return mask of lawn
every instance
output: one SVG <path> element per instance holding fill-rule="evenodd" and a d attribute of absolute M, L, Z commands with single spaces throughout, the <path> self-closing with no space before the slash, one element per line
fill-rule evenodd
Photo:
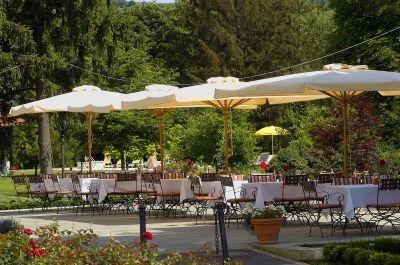
<path fill-rule="evenodd" d="M 0 201 L 8 201 L 12 199 L 16 199 L 16 195 L 14 187 L 12 181 L 10 177 L 1 177 L 0 180 Z"/>

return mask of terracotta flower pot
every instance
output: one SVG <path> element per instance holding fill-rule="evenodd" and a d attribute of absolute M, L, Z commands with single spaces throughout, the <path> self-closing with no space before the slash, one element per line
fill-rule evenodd
<path fill-rule="evenodd" d="M 282 224 L 283 219 L 281 218 L 273 218 L 269 219 L 252 219 L 250 220 L 257 238 L 257 242 L 263 244 L 268 244 L 277 243 L 281 226 Z"/>

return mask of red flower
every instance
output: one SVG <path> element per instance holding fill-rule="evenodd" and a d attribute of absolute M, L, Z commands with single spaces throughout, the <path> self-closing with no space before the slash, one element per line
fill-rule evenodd
<path fill-rule="evenodd" d="M 192 167 L 193 163 L 194 162 L 190 159 L 187 159 L 186 162 L 189 167 Z"/>
<path fill-rule="evenodd" d="M 25 252 L 27 256 L 31 255 L 32 254 L 32 250 L 31 249 L 27 249 Z"/>
<path fill-rule="evenodd" d="M 143 233 L 143 237 L 148 240 L 152 240 L 153 236 L 153 234 L 151 232 L 147 231 L 146 231 Z"/>
<path fill-rule="evenodd" d="M 24 233 L 29 236 L 30 235 L 32 234 L 32 230 L 27 228 L 27 229 L 24 230 Z"/>
<path fill-rule="evenodd" d="M 260 168 L 265 171 L 268 169 L 268 164 L 264 161 L 263 160 L 260 164 Z"/>
<path fill-rule="evenodd" d="M 41 256 L 45 254 L 46 254 L 45 250 L 39 249 L 34 249 L 33 251 L 33 255 L 36 257 Z"/>
<path fill-rule="evenodd" d="M 32 248 L 32 249 L 36 249 L 36 244 L 34 240 L 32 238 L 31 240 L 30 238 L 29 243 Z"/>
<path fill-rule="evenodd" d="M 386 161 L 382 159 L 379 160 L 379 164 L 382 168 L 383 167 L 386 165 Z"/>
<path fill-rule="evenodd" d="M 288 165 L 284 165 L 283 168 L 283 169 L 286 173 L 289 169 L 289 166 Z"/>

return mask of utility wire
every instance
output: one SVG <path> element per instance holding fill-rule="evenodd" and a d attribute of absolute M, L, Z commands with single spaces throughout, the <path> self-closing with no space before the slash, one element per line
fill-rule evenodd
<path fill-rule="evenodd" d="M 293 68 L 307 64 L 320 60 L 330 57 L 334 55 L 353 48 L 361 45 L 388 34 L 392 32 L 400 29 L 400 26 L 397 27 L 392 29 L 388 31 L 382 33 L 376 36 L 361 42 L 345 48 L 317 58 L 304 62 L 294 65 L 276 70 L 268 72 L 250 76 L 239 78 L 242 80 L 244 80 L 263 76 L 283 71 L 289 69 Z"/>

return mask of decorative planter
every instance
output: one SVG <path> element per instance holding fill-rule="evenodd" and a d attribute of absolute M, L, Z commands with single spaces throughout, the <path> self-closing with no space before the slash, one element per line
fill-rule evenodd
<path fill-rule="evenodd" d="M 252 219 L 250 220 L 257 238 L 257 242 L 263 244 L 270 244 L 277 243 L 283 219 L 284 218 L 273 218 L 269 219 Z"/>

